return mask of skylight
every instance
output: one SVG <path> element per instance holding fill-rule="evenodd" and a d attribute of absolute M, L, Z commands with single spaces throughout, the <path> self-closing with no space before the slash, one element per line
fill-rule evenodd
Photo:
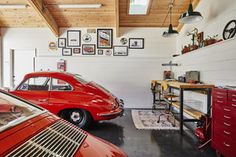
<path fill-rule="evenodd" d="M 148 11 L 149 5 L 150 0 L 130 0 L 129 11 L 129 15 L 146 15 Z"/>

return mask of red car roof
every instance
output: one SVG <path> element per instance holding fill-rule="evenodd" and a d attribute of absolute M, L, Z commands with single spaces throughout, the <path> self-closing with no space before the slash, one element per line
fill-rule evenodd
<path fill-rule="evenodd" d="M 73 77 L 73 74 L 65 72 L 58 72 L 54 71 L 56 72 L 52 71 L 43 71 L 39 72 L 35 72 L 26 74 L 24 78 L 27 79 L 25 78 L 36 77 L 44 76 L 51 77 L 69 77 L 69 78 Z"/>

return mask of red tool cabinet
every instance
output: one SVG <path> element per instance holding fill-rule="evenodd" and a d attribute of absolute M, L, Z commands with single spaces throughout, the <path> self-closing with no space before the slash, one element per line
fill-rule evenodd
<path fill-rule="evenodd" d="M 230 90 L 226 89 L 214 88 L 212 94 L 213 99 L 212 110 L 212 147 L 216 149 L 219 153 L 226 157 L 236 157 L 236 90 Z"/>

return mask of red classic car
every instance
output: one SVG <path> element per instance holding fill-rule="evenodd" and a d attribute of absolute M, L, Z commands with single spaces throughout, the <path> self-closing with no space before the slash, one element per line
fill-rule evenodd
<path fill-rule="evenodd" d="M 40 157 L 44 156 L 51 157 L 128 157 L 125 153 L 117 147 L 110 143 L 98 138 L 93 136 L 70 123 L 66 121 L 59 118 L 46 110 L 36 106 L 24 100 L 11 95 L 0 90 L 0 157 Z"/>
<path fill-rule="evenodd" d="M 107 90 L 94 82 L 88 81 L 81 76 L 77 74 L 72 74 L 64 72 L 34 72 L 26 75 L 23 80 L 16 89 L 10 92 L 10 93 L 25 99 L 44 108 L 66 120 L 82 128 L 84 128 L 89 125 L 91 121 L 95 121 L 106 120 L 112 119 L 123 114 L 123 101 L 119 99 L 112 94 Z"/>

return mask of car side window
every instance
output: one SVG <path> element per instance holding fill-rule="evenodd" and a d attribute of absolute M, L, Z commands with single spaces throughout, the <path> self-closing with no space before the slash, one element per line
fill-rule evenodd
<path fill-rule="evenodd" d="M 57 79 L 53 78 L 52 81 L 51 87 L 51 91 L 72 91 L 72 86 L 67 82 L 63 80 L 59 79 Z"/>
<path fill-rule="evenodd" d="M 26 90 L 41 91 L 48 91 L 49 89 L 49 83 L 50 78 L 46 77 L 32 77 L 34 78 L 30 78 L 23 83 L 19 86 L 18 90 Z"/>

